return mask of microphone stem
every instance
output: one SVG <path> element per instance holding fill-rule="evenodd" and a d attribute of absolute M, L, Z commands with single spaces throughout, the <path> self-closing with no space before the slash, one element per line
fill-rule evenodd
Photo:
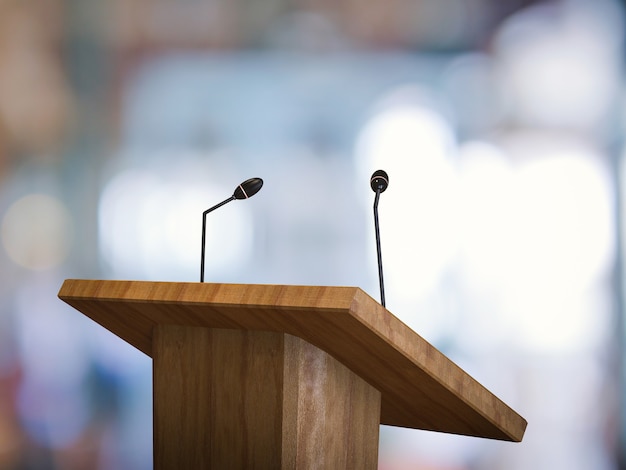
<path fill-rule="evenodd" d="M 385 300 L 384 287 L 383 272 L 382 261 L 381 248 L 379 227 L 378 210 L 378 206 L 379 198 L 381 193 L 380 189 L 377 189 L 376 192 L 373 209 L 374 209 L 375 231 L 377 249 L 378 265 L 379 278 L 381 301 L 381 305 L 385 308 Z"/>
<path fill-rule="evenodd" d="M 234 195 L 229 198 L 210 208 L 203 212 L 202 217 L 202 236 L 201 259 L 201 265 L 200 282 L 204 282 L 204 276 L 205 254 L 206 227 L 206 215 L 216 209 L 235 199 Z"/>

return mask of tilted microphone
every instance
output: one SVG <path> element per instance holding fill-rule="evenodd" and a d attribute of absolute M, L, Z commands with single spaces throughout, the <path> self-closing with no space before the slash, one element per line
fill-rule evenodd
<path fill-rule="evenodd" d="M 387 174 L 384 170 L 378 170 L 373 173 L 370 182 L 371 188 L 376 194 L 373 207 L 374 211 L 375 229 L 378 263 L 379 280 L 381 300 L 381 305 L 385 308 L 385 300 L 382 261 L 379 226 L 378 211 L 378 205 L 380 194 L 387 189 L 389 182 L 389 178 Z"/>
<path fill-rule="evenodd" d="M 231 201 L 236 200 L 247 199 L 251 197 L 259 191 L 263 185 L 263 180 L 260 178 L 250 178 L 239 185 L 234 191 L 233 195 L 229 198 L 210 208 L 203 212 L 202 231 L 201 265 L 200 282 L 204 282 L 205 245 L 206 233 L 206 216 L 207 214 Z"/>

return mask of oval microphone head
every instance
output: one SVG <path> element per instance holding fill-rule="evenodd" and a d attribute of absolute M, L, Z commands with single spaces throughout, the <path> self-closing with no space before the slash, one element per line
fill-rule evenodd
<path fill-rule="evenodd" d="M 236 199 L 246 199 L 251 197 L 259 191 L 263 185 L 263 180 L 260 178 L 250 178 L 239 185 L 235 190 L 232 196 Z"/>
<path fill-rule="evenodd" d="M 387 174 L 384 170 L 378 170 L 373 173 L 370 181 L 371 187 L 374 192 L 380 191 L 382 193 L 387 189 L 389 182 L 389 178 Z"/>

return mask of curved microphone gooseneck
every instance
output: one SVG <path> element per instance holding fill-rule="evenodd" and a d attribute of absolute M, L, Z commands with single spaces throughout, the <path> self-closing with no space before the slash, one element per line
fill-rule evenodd
<path fill-rule="evenodd" d="M 202 237 L 201 260 L 201 265 L 200 282 L 204 282 L 205 247 L 206 231 L 206 215 L 218 208 L 236 199 L 247 199 L 251 197 L 259 191 L 263 185 L 263 180 L 260 178 L 250 178 L 239 185 L 235 190 L 232 196 L 203 212 L 202 217 L 203 218 L 202 225 Z"/>
<path fill-rule="evenodd" d="M 373 207 L 374 212 L 375 228 L 376 242 L 377 248 L 378 266 L 381 302 L 381 306 L 385 307 L 385 299 L 383 274 L 381 250 L 378 211 L 378 205 L 380 194 L 386 190 L 389 183 L 389 178 L 387 174 L 384 170 L 378 170 L 373 173 L 370 182 L 371 188 L 376 194 Z"/>

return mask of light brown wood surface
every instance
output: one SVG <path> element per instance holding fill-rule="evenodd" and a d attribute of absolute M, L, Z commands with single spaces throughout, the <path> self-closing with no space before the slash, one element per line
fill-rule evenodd
<path fill-rule="evenodd" d="M 256 285 L 96 280 L 66 280 L 59 293 L 60 298 L 143 352 L 152 356 L 153 332 L 156 325 L 174 325 L 226 329 L 280 332 L 299 337 L 325 351 L 381 392 L 381 424 L 521 442 L 527 423 L 522 417 L 359 288 L 276 285 Z"/>
<path fill-rule="evenodd" d="M 301 339 L 284 333 L 218 329 L 161 324 L 154 327 L 152 351 L 154 380 L 154 465 L 156 470 L 189 468 L 208 469 L 279 469 L 346 468 L 377 469 L 380 393 L 325 352 Z"/>

